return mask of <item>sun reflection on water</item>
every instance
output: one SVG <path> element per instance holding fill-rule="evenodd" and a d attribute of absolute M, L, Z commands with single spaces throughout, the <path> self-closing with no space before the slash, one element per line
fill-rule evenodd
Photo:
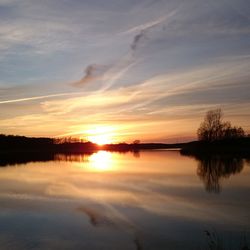
<path fill-rule="evenodd" d="M 100 151 L 94 154 L 89 157 L 89 163 L 90 163 L 89 167 L 91 170 L 100 171 L 108 171 L 113 170 L 114 166 L 114 161 L 113 163 L 112 155 L 110 152 L 104 151 Z"/>

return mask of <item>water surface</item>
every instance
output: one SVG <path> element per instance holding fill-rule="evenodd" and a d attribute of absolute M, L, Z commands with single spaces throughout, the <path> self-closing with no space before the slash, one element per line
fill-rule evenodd
<path fill-rule="evenodd" d="M 14 161 L 1 161 L 0 176 L 0 243 L 1 249 L 140 249 L 205 249 L 207 242 L 206 230 L 216 233 L 228 248 L 233 249 L 249 239 L 250 219 L 250 169 L 249 162 L 245 159 L 234 157 L 215 157 L 193 158 L 180 155 L 179 151 L 148 151 L 122 154 L 100 151 L 91 155 L 57 155 L 36 161 L 33 156 L 31 163 L 27 160 L 18 163 Z"/>

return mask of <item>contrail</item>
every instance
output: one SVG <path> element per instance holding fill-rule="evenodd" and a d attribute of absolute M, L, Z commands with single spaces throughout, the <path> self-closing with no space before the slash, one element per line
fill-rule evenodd
<path fill-rule="evenodd" d="M 15 99 L 10 100 L 0 101 L 0 104 L 12 103 L 28 101 L 35 100 L 50 98 L 55 97 L 65 96 L 79 94 L 79 92 L 74 92 L 70 93 L 63 93 L 47 95 L 39 96 L 29 97 L 25 98 Z"/>
<path fill-rule="evenodd" d="M 99 91 L 102 92 L 107 90 L 111 87 L 120 79 L 121 79 L 126 72 L 137 63 L 133 58 L 129 59 L 125 56 L 125 60 L 123 57 L 117 64 L 118 64 L 118 68 L 116 64 L 113 68 L 111 68 L 109 72 L 106 72 L 106 77 L 104 74 L 104 81 L 106 82 L 105 86 Z M 108 75 L 111 74 L 111 76 Z"/>

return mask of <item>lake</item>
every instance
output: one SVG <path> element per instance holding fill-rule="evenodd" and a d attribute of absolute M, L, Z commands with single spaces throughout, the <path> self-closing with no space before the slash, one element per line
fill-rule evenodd
<path fill-rule="evenodd" d="M 209 243 L 214 238 L 227 249 L 239 249 L 246 241 L 250 242 L 250 161 L 239 157 L 192 157 L 182 156 L 179 151 L 156 150 L 122 154 L 103 151 L 91 154 L 65 155 L 61 154 L 37 159 L 30 154 L 30 162 L 27 157 L 19 161 L 11 160 L 0 160 L 0 223 L 0 249 L 100 249 L 104 250 L 179 249 L 208 249 Z"/>

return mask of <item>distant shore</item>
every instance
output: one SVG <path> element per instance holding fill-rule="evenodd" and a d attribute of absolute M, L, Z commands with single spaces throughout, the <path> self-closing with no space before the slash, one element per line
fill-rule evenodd
<path fill-rule="evenodd" d="M 100 146 L 100 145 L 89 142 L 70 142 L 56 143 L 52 138 L 33 138 L 18 136 L 10 136 L 0 135 L 0 166 L 5 166 L 19 164 L 24 164 L 29 162 L 60 161 L 65 159 L 70 161 L 83 156 L 87 156 L 102 150 L 113 152 L 125 153 L 130 152 L 136 153 L 145 150 L 173 150 L 171 149 L 179 150 L 182 155 L 194 157 L 194 158 L 199 160 L 204 159 L 209 159 L 215 157 L 232 157 L 229 159 L 240 158 L 250 159 L 250 138 L 248 137 L 237 139 L 223 140 L 211 142 L 195 141 L 184 143 L 169 144 L 163 143 L 135 143 L 127 144 L 129 143 L 109 144 Z"/>
<path fill-rule="evenodd" d="M 250 137 L 239 138 L 235 139 L 231 139 L 219 140 L 211 142 L 198 141 L 194 141 L 185 143 L 176 143 L 172 144 L 160 143 L 123 143 L 99 145 L 91 142 L 83 142 L 65 141 L 58 144 L 53 138 L 42 138 L 18 136 L 14 136 L 0 135 L 0 153 L 17 152 L 15 153 L 30 152 L 37 152 L 41 153 L 45 152 L 50 153 L 92 153 L 101 150 L 116 152 L 124 152 L 146 150 L 173 149 L 180 149 L 181 153 L 186 155 L 193 154 L 216 153 L 243 153 L 250 154 Z"/>

